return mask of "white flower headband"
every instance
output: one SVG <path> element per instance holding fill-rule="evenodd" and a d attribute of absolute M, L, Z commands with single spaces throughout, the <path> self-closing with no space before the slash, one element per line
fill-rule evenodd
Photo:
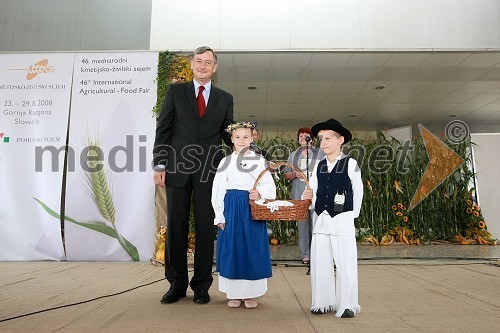
<path fill-rule="evenodd" d="M 232 134 L 233 131 L 239 128 L 248 128 L 252 129 L 252 130 L 256 128 L 256 124 L 253 122 L 236 122 L 231 124 L 226 128 L 226 132 Z"/>

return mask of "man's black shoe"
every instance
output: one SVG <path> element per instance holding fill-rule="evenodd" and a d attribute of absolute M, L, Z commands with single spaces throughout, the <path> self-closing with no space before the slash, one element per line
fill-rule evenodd
<path fill-rule="evenodd" d="M 164 294 L 161 300 L 161 303 L 168 304 L 177 302 L 180 298 L 182 298 L 186 296 L 186 291 L 182 291 L 175 289 L 172 286 L 168 291 L 168 292 Z"/>
<path fill-rule="evenodd" d="M 353 310 L 349 309 L 346 309 L 342 315 L 341 318 L 352 318 L 354 317 L 354 313 Z"/>
<path fill-rule="evenodd" d="M 196 303 L 201 304 L 205 304 L 209 303 L 210 299 L 210 297 L 207 290 L 204 289 L 194 290 L 194 297 L 193 301 Z"/>
<path fill-rule="evenodd" d="M 311 310 L 311 313 L 314 314 L 318 315 L 323 314 L 325 314 L 318 309 L 314 310 Z"/>

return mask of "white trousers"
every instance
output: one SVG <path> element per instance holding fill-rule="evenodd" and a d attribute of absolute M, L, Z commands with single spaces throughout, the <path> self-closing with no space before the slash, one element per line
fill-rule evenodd
<path fill-rule="evenodd" d="M 311 259 L 310 263 L 311 271 L 312 303 L 311 310 L 324 312 L 337 311 L 336 316 L 340 317 L 346 309 L 352 309 L 356 315 L 361 309 L 358 303 L 358 285 L 356 240 L 354 235 L 348 236 L 340 236 L 325 234 L 313 234 L 311 248 Z M 336 278 L 334 274 L 334 263 L 336 267 Z"/>

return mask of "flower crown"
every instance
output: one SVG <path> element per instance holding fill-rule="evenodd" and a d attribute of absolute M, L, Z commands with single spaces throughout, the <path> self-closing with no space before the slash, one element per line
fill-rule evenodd
<path fill-rule="evenodd" d="M 256 128 L 256 124 L 253 122 L 236 122 L 231 124 L 226 128 L 226 132 L 232 134 L 233 131 L 239 128 L 248 128 L 252 129 L 252 130 Z"/>

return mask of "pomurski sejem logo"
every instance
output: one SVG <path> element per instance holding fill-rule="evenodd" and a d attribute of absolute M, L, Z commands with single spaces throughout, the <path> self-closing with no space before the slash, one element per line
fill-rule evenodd
<path fill-rule="evenodd" d="M 19 70 L 28 71 L 27 75 L 26 76 L 26 80 L 31 80 L 37 76 L 39 74 L 46 73 L 55 72 L 55 66 L 50 66 L 48 63 L 48 59 L 43 59 L 28 67 L 29 68 L 25 68 L 9 69 L 10 70 Z"/>
<path fill-rule="evenodd" d="M 10 141 L 10 137 L 6 136 L 5 137 L 5 133 L 0 133 L 0 142 L 5 143 L 9 143 Z"/>

